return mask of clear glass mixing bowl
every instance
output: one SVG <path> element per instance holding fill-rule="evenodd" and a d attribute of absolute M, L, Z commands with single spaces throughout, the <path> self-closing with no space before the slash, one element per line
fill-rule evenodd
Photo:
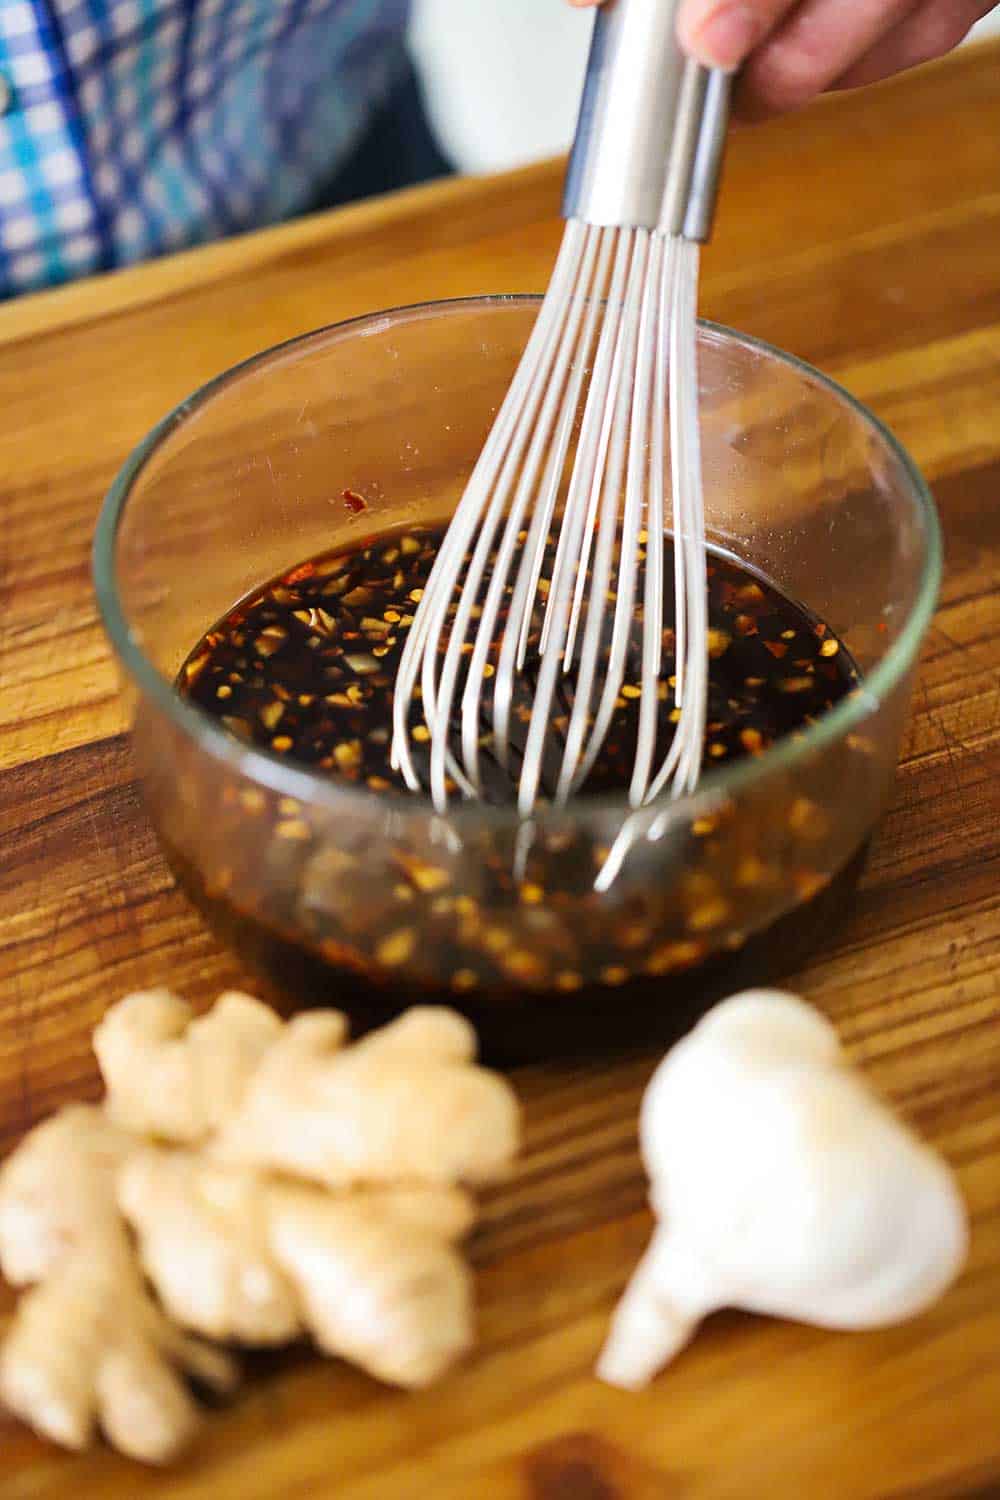
<path fill-rule="evenodd" d="M 699 329 L 708 534 L 825 620 L 852 652 L 862 686 L 809 728 L 756 757 L 707 773 L 696 796 L 659 806 L 655 840 L 643 823 L 610 891 L 568 894 L 561 879 L 568 853 L 597 869 L 628 816 L 624 798 L 587 798 L 540 814 L 522 878 L 512 879 L 518 832 L 514 811 L 464 803 L 444 825 L 423 797 L 383 793 L 322 776 L 239 741 L 172 689 L 179 666 L 203 632 L 251 588 L 303 560 L 383 527 L 446 519 L 460 494 L 538 311 L 535 297 L 473 299 L 386 312 L 320 331 L 264 353 L 213 381 L 171 413 L 131 455 L 110 490 L 97 529 L 93 562 L 100 608 L 120 665 L 148 810 L 178 877 L 215 926 L 295 1004 L 318 998 L 371 1021 L 421 996 L 447 997 L 474 1015 L 494 1051 L 530 1051 L 634 1014 L 660 1018 L 730 987 L 785 971 L 828 925 L 863 861 L 863 852 L 890 792 L 918 649 L 934 608 L 940 573 L 939 533 L 932 500 L 915 466 L 887 430 L 846 392 L 796 359 L 715 325 Z M 476 967 L 487 950 L 506 975 L 502 987 L 480 988 Z M 349 487 L 369 502 L 364 517 L 353 516 L 340 497 Z"/>

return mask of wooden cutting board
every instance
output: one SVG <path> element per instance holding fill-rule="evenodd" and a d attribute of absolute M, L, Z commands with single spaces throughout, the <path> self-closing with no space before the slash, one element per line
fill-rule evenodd
<path fill-rule="evenodd" d="M 944 593 L 923 657 L 897 790 L 852 916 L 797 977 L 798 988 L 832 1015 L 855 1060 L 956 1167 L 973 1216 L 969 1270 L 936 1309 L 901 1329 L 848 1337 L 731 1314 L 712 1319 L 692 1348 L 643 1395 L 606 1390 L 590 1374 L 613 1304 L 650 1230 L 635 1139 L 636 1104 L 656 1059 L 641 1051 L 517 1073 L 528 1121 L 526 1158 L 514 1182 L 490 1196 L 473 1248 L 480 1302 L 480 1348 L 464 1367 L 427 1395 L 401 1395 L 345 1368 L 299 1356 L 256 1376 L 229 1410 L 213 1415 L 195 1452 L 169 1473 L 149 1473 L 103 1450 L 66 1457 L 5 1422 L 0 1443 L 0 1498 L 211 1500 L 652 1500 L 735 1497 L 983 1497 L 1000 1493 L 1000 650 L 1000 48 L 985 47 L 876 90 L 826 101 L 798 118 L 734 134 L 716 239 L 705 260 L 703 312 L 801 354 L 838 378 L 892 426 L 929 475 L 941 508 L 948 556 Z M 543 289 L 558 237 L 558 167 L 546 166 L 491 181 L 451 181 L 8 305 L 0 313 L 0 1121 L 5 1144 L 63 1101 L 96 1091 L 88 1034 L 107 1004 L 131 988 L 165 981 L 200 1003 L 250 976 L 218 946 L 175 888 L 143 816 L 89 580 L 88 548 L 100 497 L 127 451 L 171 404 L 235 360 L 316 325 L 400 302 L 470 293 Z"/>

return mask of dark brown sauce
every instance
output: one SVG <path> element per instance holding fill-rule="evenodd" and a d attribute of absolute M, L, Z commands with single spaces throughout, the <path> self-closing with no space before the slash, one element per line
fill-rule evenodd
<path fill-rule="evenodd" d="M 713 1003 L 744 988 L 779 984 L 804 964 L 846 916 L 867 860 L 867 840 L 843 869 L 798 905 L 735 950 L 724 949 L 663 976 L 636 976 L 616 988 L 594 983 L 571 991 L 502 985 L 458 992 L 444 983 L 425 986 L 409 981 L 403 986 L 371 965 L 364 974 L 311 947 L 263 916 L 253 915 L 207 885 L 203 874 L 173 848 L 168 835 L 161 834 L 167 856 L 180 885 L 221 939 L 263 978 L 265 996 L 282 1012 L 305 1006 L 334 1006 L 350 1015 L 355 1032 L 392 1020 L 406 1005 L 421 1003 L 456 1006 L 474 1022 L 485 1059 L 504 1065 L 643 1044 L 666 1047 L 684 1033 Z"/>
<path fill-rule="evenodd" d="M 423 529 L 377 537 L 349 552 L 331 553 L 305 562 L 248 596 L 200 641 L 180 671 L 178 688 L 240 738 L 293 760 L 380 791 L 405 785 L 389 763 L 393 691 L 398 663 L 443 532 Z M 713 552 L 708 566 L 710 678 L 703 765 L 714 766 L 766 750 L 776 739 L 809 724 L 848 692 L 858 676 L 848 653 L 822 622 L 731 558 Z M 620 695 L 604 746 L 580 795 L 626 789 L 636 745 L 641 654 L 640 603 Z M 536 682 L 530 667 L 515 681 L 509 770 L 493 756 L 491 726 L 484 707 L 480 744 L 484 798 L 495 803 L 512 802 Z M 676 715 L 672 692 L 675 644 L 672 612 L 663 621 L 663 662 L 657 750 L 661 758 L 671 743 Z M 551 755 L 543 786 L 552 787 L 573 702 L 573 674 L 561 677 L 551 725 Z M 428 764 L 427 731 L 416 705 L 411 722 L 416 769 L 425 781 Z M 664 578 L 672 579 L 673 547 L 668 539 L 664 549 Z M 500 628 L 488 658 L 491 671 L 499 657 Z M 534 622 L 536 642 L 542 616 L 538 608 Z M 455 695 L 457 722 L 462 676 Z"/>
<path fill-rule="evenodd" d="M 586 827 L 555 836 L 517 878 L 509 842 L 485 823 L 475 846 L 453 862 L 424 845 L 385 849 L 373 843 L 372 819 L 346 817 L 317 835 L 304 808 L 244 785 L 211 809 L 214 840 L 230 864 L 206 875 L 199 833 L 176 841 L 164 820 L 160 831 L 180 881 L 225 939 L 274 982 L 273 998 L 339 1005 L 362 1023 L 376 1022 L 416 999 L 456 1002 L 477 1022 L 487 1051 L 499 1059 L 533 1055 L 653 1029 L 659 1036 L 737 985 L 774 980 L 803 958 L 843 908 L 863 863 L 863 850 L 841 872 L 822 868 L 823 810 L 804 797 L 766 811 L 766 823 L 749 829 L 725 807 L 677 831 L 671 866 L 681 878 L 603 900 L 592 889 L 601 852 Z M 177 689 L 240 738 L 293 761 L 384 794 L 402 785 L 389 760 L 395 670 L 442 532 L 423 529 L 380 535 L 349 551 L 312 558 L 253 592 L 205 634 L 179 672 Z M 712 552 L 709 563 L 710 687 L 703 764 L 713 766 L 760 754 L 782 735 L 795 734 L 846 695 L 858 679 L 854 661 L 825 624 L 729 556 Z M 609 736 L 581 795 L 625 788 L 637 733 L 639 625 Z M 490 754 L 490 724 L 483 720 L 481 746 L 488 799 L 511 802 L 519 745 L 506 772 Z M 666 616 L 658 753 L 663 754 L 673 733 L 672 620 Z M 787 914 L 754 936 L 753 888 L 770 882 Z M 522 733 L 532 693 L 529 679 L 514 704 L 513 731 Z M 572 702 L 567 685 L 552 728 L 557 749 Z M 424 743 L 418 705 L 411 723 L 418 756 Z M 672 577 L 672 543 L 665 543 L 665 578 Z M 750 938 L 739 935 L 744 901 Z"/>

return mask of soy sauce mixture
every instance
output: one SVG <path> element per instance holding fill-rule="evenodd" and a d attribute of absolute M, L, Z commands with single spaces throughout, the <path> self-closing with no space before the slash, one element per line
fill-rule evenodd
<path fill-rule="evenodd" d="M 204 635 L 180 670 L 176 687 L 242 740 L 379 792 L 404 785 L 390 764 L 393 687 L 402 650 L 444 531 L 444 526 L 380 534 L 349 550 L 317 555 L 252 593 Z M 710 679 L 703 758 L 705 768 L 761 753 L 779 737 L 800 730 L 849 692 L 858 676 L 850 655 L 827 626 L 756 573 L 715 550 L 708 561 Z M 625 677 L 605 744 L 580 794 L 620 790 L 629 784 L 636 742 L 640 692 L 641 610 L 639 606 Z M 491 754 L 492 729 L 484 713 L 480 738 L 483 795 L 491 802 L 512 802 L 535 684 L 529 670 L 516 682 L 508 770 Z M 674 620 L 665 614 L 657 755 L 666 754 L 678 715 L 673 698 Z M 542 793 L 554 785 L 571 708 L 573 674 L 563 678 L 551 725 Z M 425 781 L 429 762 L 429 731 L 419 716 L 419 688 L 411 728 L 417 770 Z M 664 576 L 673 576 L 673 543 L 664 542 Z M 488 657 L 493 668 L 498 660 L 503 619 Z M 538 603 L 530 645 L 536 643 L 543 613 Z M 455 698 L 457 724 L 462 679 Z M 613 609 L 606 610 L 609 635 Z"/>

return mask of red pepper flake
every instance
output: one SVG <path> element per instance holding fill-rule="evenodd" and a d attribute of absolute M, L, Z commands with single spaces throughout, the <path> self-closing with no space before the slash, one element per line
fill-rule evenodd
<path fill-rule="evenodd" d="M 358 514 L 364 512 L 368 508 L 366 500 L 358 493 L 350 489 L 345 489 L 342 493 L 342 497 L 348 511 L 352 514 Z"/>
<path fill-rule="evenodd" d="M 311 562 L 307 562 L 302 564 L 284 576 L 283 582 L 287 584 L 293 584 L 309 577 L 313 575 L 315 571 L 315 565 Z"/>
<path fill-rule="evenodd" d="M 824 873 L 810 870 L 801 870 L 793 873 L 792 879 L 797 894 L 802 901 L 808 901 L 817 895 L 830 883 L 830 877 Z"/>

